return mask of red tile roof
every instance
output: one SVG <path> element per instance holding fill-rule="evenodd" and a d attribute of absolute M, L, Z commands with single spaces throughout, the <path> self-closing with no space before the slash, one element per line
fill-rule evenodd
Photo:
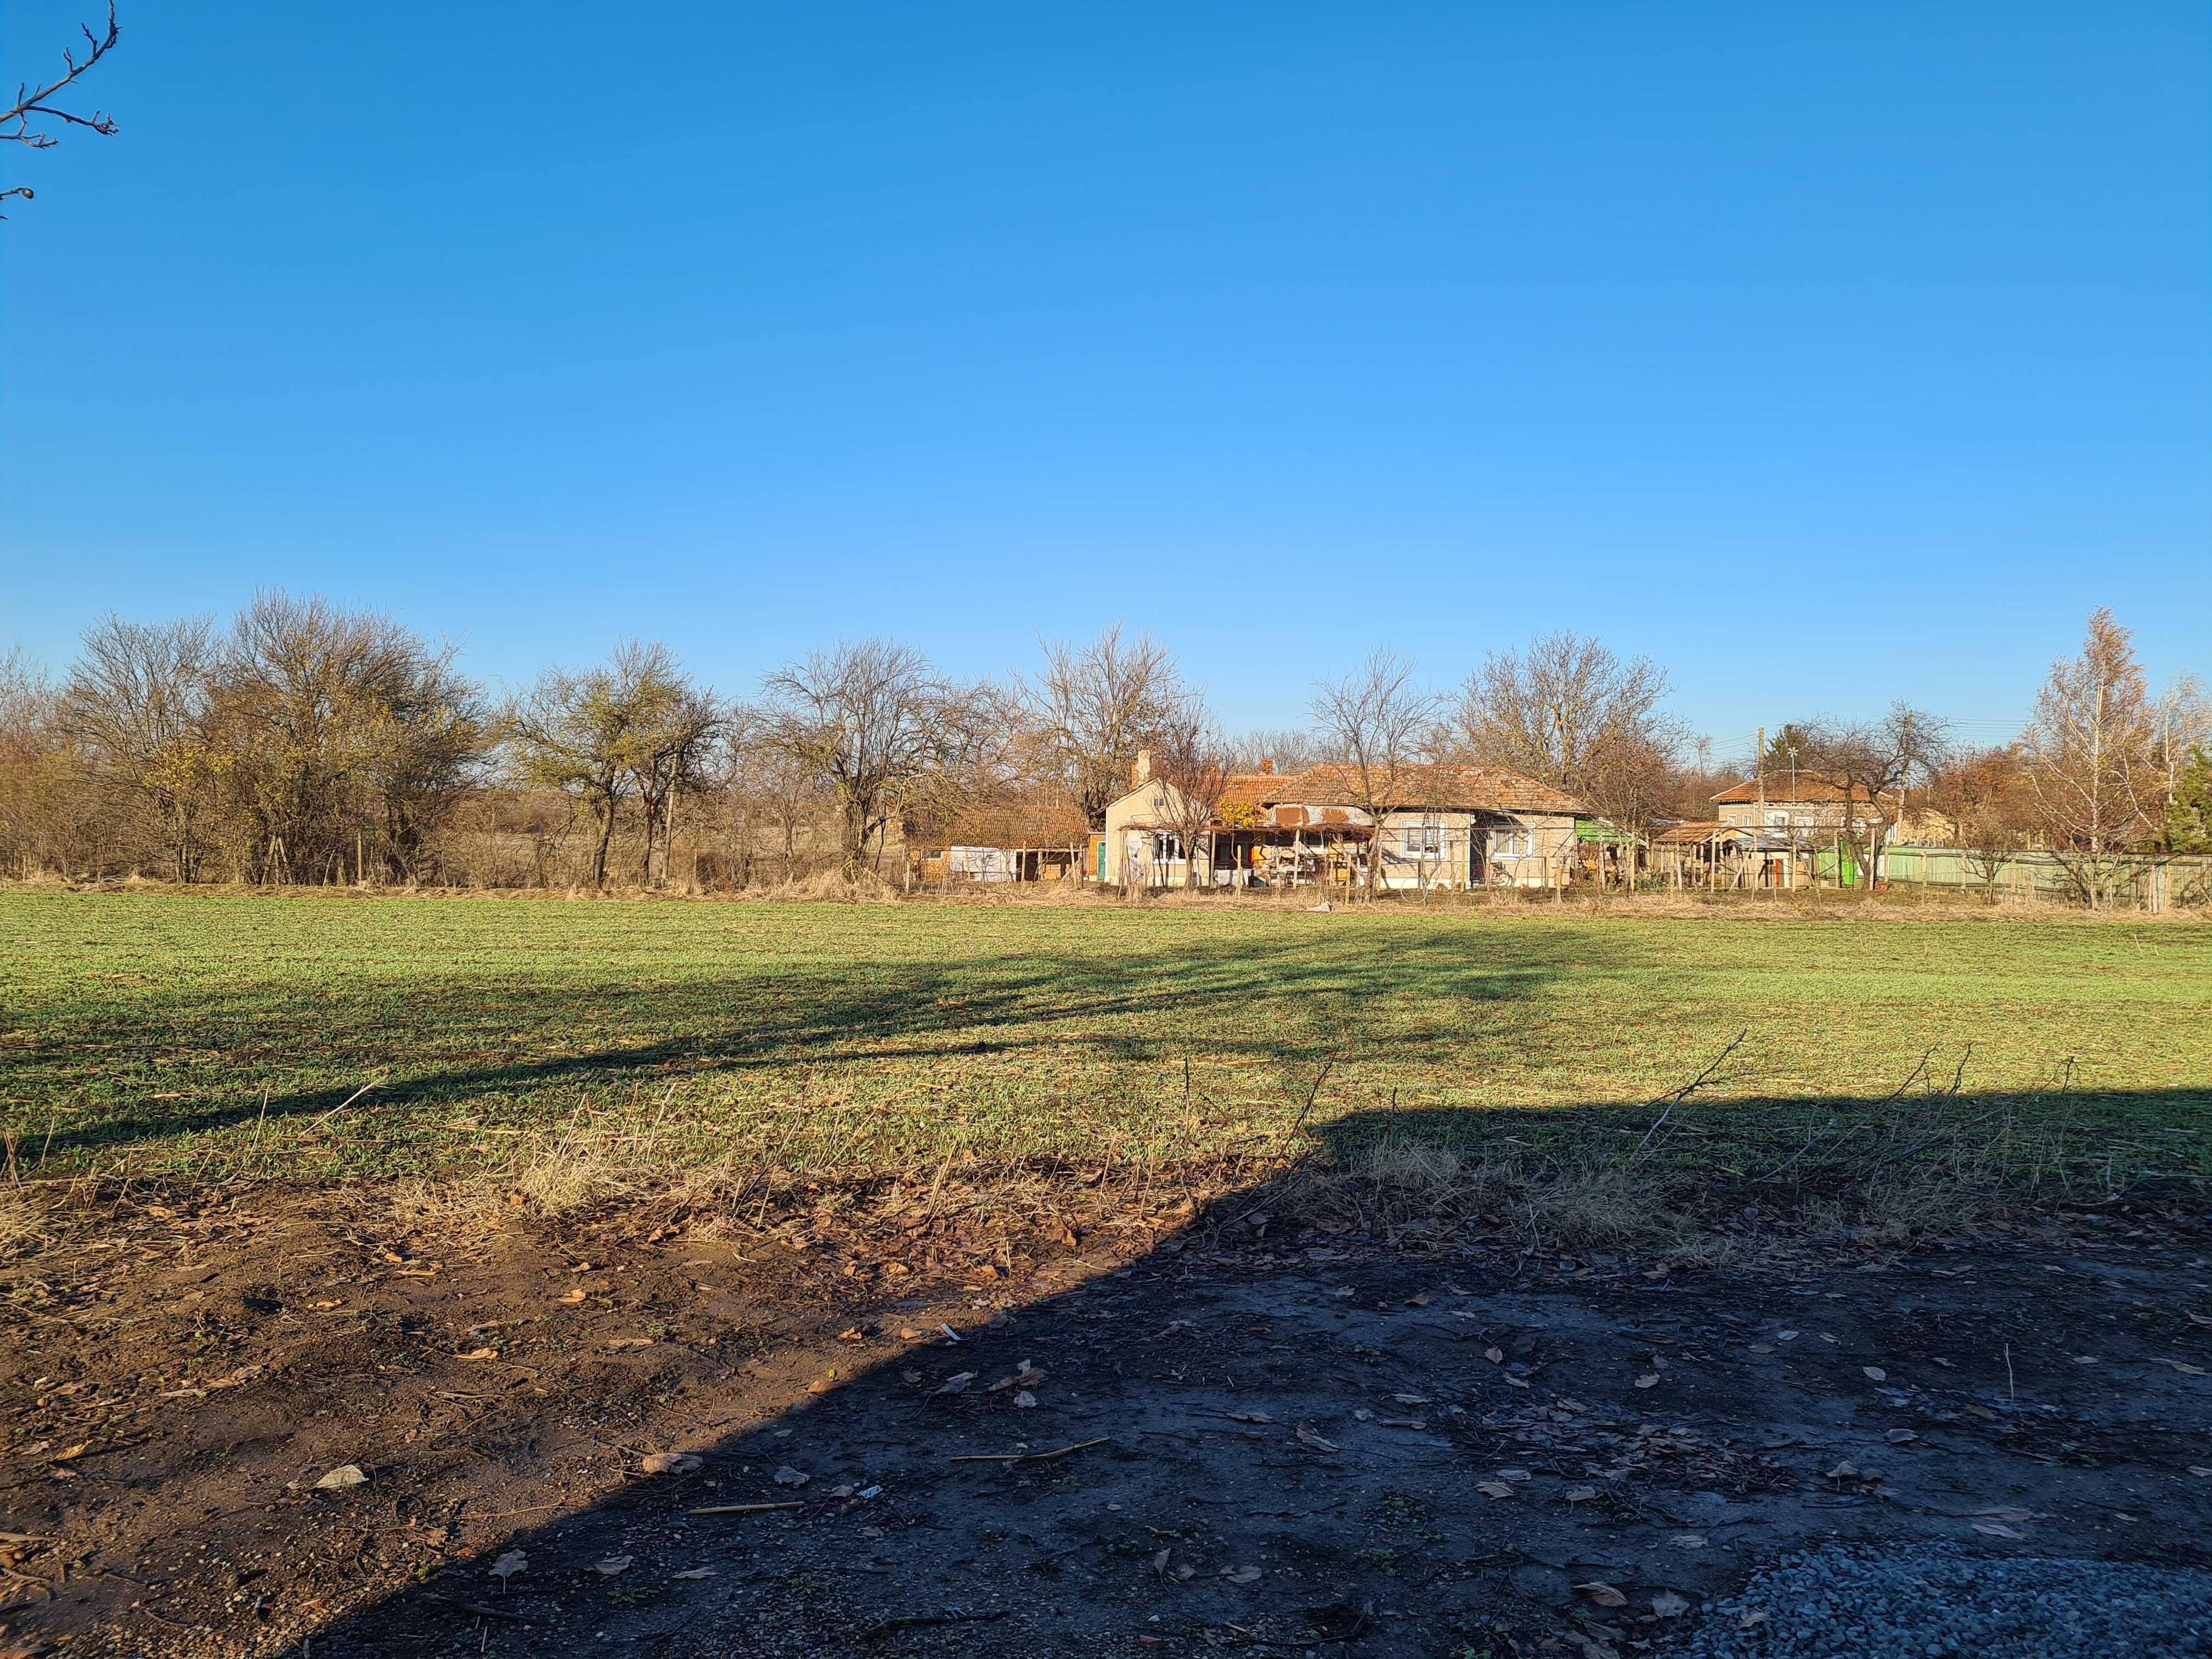
<path fill-rule="evenodd" d="M 1844 783 L 1801 769 L 1796 775 L 1794 801 L 1791 780 L 1788 772 L 1769 773 L 1762 793 L 1768 805 L 1839 804 L 1850 799 L 1865 802 L 1869 798 L 1863 787 L 1847 790 Z M 1762 799 L 1761 785 L 1755 780 L 1738 784 L 1711 797 L 1718 804 L 1754 804 Z"/>
<path fill-rule="evenodd" d="M 1561 791 L 1502 767 L 1437 765 L 1410 768 L 1397 794 L 1403 807 L 1574 815 L 1586 812 L 1581 803 Z M 1314 806 L 1350 806 L 1357 804 L 1361 795 L 1357 770 L 1348 766 L 1326 765 L 1294 774 L 1240 774 L 1229 779 L 1221 805 L 1260 807 L 1280 804 Z"/>

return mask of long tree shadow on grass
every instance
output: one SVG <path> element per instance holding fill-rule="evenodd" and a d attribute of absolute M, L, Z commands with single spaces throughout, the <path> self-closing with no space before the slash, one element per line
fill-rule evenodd
<path fill-rule="evenodd" d="M 1992 1129 L 2043 1112 L 2033 1097 L 1924 1091 L 1911 1097 L 1770 1102 L 1763 1125 L 1732 1132 L 1741 1109 L 1569 1108 L 1540 1114 L 1361 1112 L 1319 1127 L 1309 1163 L 1174 1214 L 1172 1180 L 1133 1207 L 1167 1228 L 1116 1254 L 1107 1230 L 1068 1246 L 1048 1204 L 1028 1223 L 986 1224 L 987 1194 L 878 1194 L 878 1224 L 804 1241 L 811 1211 L 722 1244 L 609 1227 L 538 1241 L 489 1307 L 457 1277 L 421 1287 L 415 1310 L 306 1347 L 259 1388 L 282 1391 L 285 1441 L 265 1476 L 200 1462 L 145 1488 L 174 1518 L 120 1583 L 98 1580 L 121 1651 L 271 1652 L 261 1607 L 420 1575 L 313 1637 L 312 1654 L 1087 1654 L 1132 1650 L 1438 1655 L 1663 1637 L 1664 1613 L 1735 1583 L 1747 1557 L 1863 1522 L 1934 1534 L 1977 1498 L 2033 1510 L 2092 1477 L 2056 1443 L 2093 1447 L 2105 1480 L 2148 1483 L 2200 1428 L 2183 1377 L 2148 1367 L 2123 1443 L 2086 1418 L 2103 1395 L 2045 1340 L 2051 1318 L 2090 1318 L 2112 1290 L 2043 1279 L 2015 1297 L 1966 1279 L 1875 1280 L 1710 1282 L 1650 1265 L 1665 1231 L 1619 1210 L 1620 1240 L 1533 1249 L 1543 1230 L 1498 1214 L 1578 1174 L 1697 1214 L 1713 1238 L 1771 1243 L 1808 1193 L 1845 1200 L 1883 1169 L 1936 1174 L 2002 1149 Z M 1788 1374 L 1770 1333 L 1817 1310 L 1844 1382 Z M 1882 1437 L 1904 1419 L 1929 1437 L 2007 1437 L 2007 1457 L 1913 1462 Z M 2110 1102 L 2142 1133 L 2203 1123 L 2212 1092 L 2197 1090 Z M 230 1559 L 238 1589 L 190 1607 L 173 1588 L 211 1557 Z M 368 1465 L 361 1486 L 287 1495 L 276 1480 L 344 1462 Z M 1858 1368 L 1905 1352 L 1920 1361 L 1902 1405 Z M 2148 1334 L 2120 1328 L 2101 1347 L 2106 1374 L 2132 1364 Z M 1868 1479 L 1822 1473 L 1862 1440 Z M 750 1261 L 757 1282 L 708 1295 L 710 1285 Z M 1881 1484 L 1924 1504 L 1866 1507 Z M 498 1330 L 496 1358 L 456 1357 Z M 26 1514 L 26 1531 L 60 1530 L 66 1518 Z M 2067 1155 L 2075 1179 L 2095 1162 L 2086 1143 Z"/>
<path fill-rule="evenodd" d="M 1389 1036 L 1399 1054 L 1443 1053 L 1464 1040 L 1470 1016 L 1532 996 L 1574 966 L 1565 944 L 1534 937 L 1504 963 L 1419 948 L 1378 955 L 1334 943 L 1304 954 L 1260 954 L 1218 947 L 1114 960 L 1032 955 L 998 963 L 792 969 L 726 984 L 697 978 L 659 984 L 488 984 L 446 988 L 441 1012 L 395 1008 L 374 984 L 295 1006 L 249 990 L 222 1000 L 176 1000 L 161 1006 L 159 1024 L 198 1049 L 236 1052 L 240 1064 L 225 1063 L 220 1103 L 174 1103 L 174 1088 L 116 1090 L 89 1115 L 73 1108 L 94 1079 L 76 1045 L 58 1039 L 20 1046 L 10 1059 L 23 1097 L 18 1134 L 51 1158 L 94 1153 L 245 1125 L 257 1131 L 331 1113 L 356 1094 L 364 1076 L 383 1073 L 358 1116 L 409 1103 L 456 1105 L 578 1083 L 615 1085 L 781 1069 L 828 1074 L 885 1063 L 967 1059 L 1047 1048 L 1130 1062 L 1186 1050 L 1198 1030 L 1208 1055 L 1232 1062 L 1307 1063 L 1344 1048 L 1349 1010 L 1403 1000 Z M 609 1010 L 658 1034 L 518 1060 L 483 1063 L 518 1028 L 570 1030 Z M 343 1080 L 262 1092 L 250 1085 L 256 1065 L 295 1066 L 305 1054 Z M 143 1037 L 150 1056 L 178 1045 L 179 1038 Z M 145 1069 L 150 1081 L 170 1077 L 157 1057 Z"/>

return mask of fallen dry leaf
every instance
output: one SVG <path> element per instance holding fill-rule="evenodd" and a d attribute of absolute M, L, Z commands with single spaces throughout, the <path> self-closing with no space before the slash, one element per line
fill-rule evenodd
<path fill-rule="evenodd" d="M 1878 1382 L 1886 1381 L 1887 1374 L 1883 1368 L 1869 1365 L 1863 1368 L 1863 1375 L 1871 1380 Z"/>
<path fill-rule="evenodd" d="M 653 1339 L 636 1337 L 609 1339 L 606 1345 L 611 1351 L 646 1348 L 655 1345 Z"/>
<path fill-rule="evenodd" d="M 1909 1429 L 1897 1428 L 1886 1431 L 1885 1439 L 1893 1445 L 1902 1445 L 1916 1441 L 1918 1437 L 1916 1432 Z"/>
<path fill-rule="evenodd" d="M 1841 1461 L 1826 1473 L 1825 1478 L 1833 1480 L 1856 1478 L 1860 1473 L 1849 1461 Z"/>
<path fill-rule="evenodd" d="M 635 1558 L 627 1554 L 604 1559 L 594 1564 L 593 1571 L 605 1577 L 617 1577 L 627 1571 L 633 1563 Z"/>
<path fill-rule="evenodd" d="M 348 1464 L 331 1469 L 313 1484 L 317 1490 L 341 1490 L 365 1484 L 368 1478 L 357 1465 Z"/>
<path fill-rule="evenodd" d="M 716 1576 L 716 1570 L 711 1567 L 700 1567 L 672 1573 L 670 1577 L 676 1580 L 704 1580 Z"/>
<path fill-rule="evenodd" d="M 2212 1477 L 2212 1467 L 2193 1466 L 2188 1466 L 2190 1474 L 2201 1478 Z"/>
<path fill-rule="evenodd" d="M 1638 1376 L 1634 1381 L 1634 1387 L 1639 1389 L 1647 1389 L 1655 1386 L 1661 1381 L 1660 1376 L 1656 1371 Z"/>
<path fill-rule="evenodd" d="M 89 1443 L 80 1442 L 52 1454 L 51 1461 L 54 1462 L 66 1462 L 82 1456 L 88 1448 Z"/>
<path fill-rule="evenodd" d="M 1420 1293 L 1406 1299 L 1404 1305 L 1417 1308 L 1428 1306 L 1431 1299 L 1428 1293 Z"/>
<path fill-rule="evenodd" d="M 1990 1522 L 1974 1522 L 1972 1526 L 1976 1532 L 2008 1540 L 2017 1540 L 2023 1539 L 2025 1534 L 2009 1527 Z"/>
<path fill-rule="evenodd" d="M 866 1340 L 866 1333 L 860 1327 L 851 1327 L 839 1332 L 839 1340 L 842 1341 L 859 1342 Z"/>
<path fill-rule="evenodd" d="M 1253 1412 L 1232 1412 L 1224 1414 L 1231 1420 L 1249 1424 L 1273 1424 L 1275 1420 L 1267 1413 Z"/>
<path fill-rule="evenodd" d="M 797 1488 L 808 1483 L 811 1479 L 810 1474 L 787 1465 L 778 1468 L 773 1477 L 776 1484 Z"/>
<path fill-rule="evenodd" d="M 1672 1535 L 1668 1541 L 1680 1548 L 1696 1549 L 1705 1547 L 1708 1541 L 1704 1535 L 1691 1533 L 1683 1533 Z"/>
<path fill-rule="evenodd" d="M 1625 1607 L 1627 1603 L 1627 1596 L 1613 1584 L 1601 1581 L 1593 1581 L 1571 1587 L 1575 1593 L 1595 1606 L 1609 1608 Z"/>
<path fill-rule="evenodd" d="M 702 1459 L 698 1455 L 685 1453 L 656 1452 L 644 1455 L 641 1459 L 641 1469 L 647 1475 L 690 1472 L 702 1467 Z"/>
<path fill-rule="evenodd" d="M 1032 1369 L 1026 1365 L 990 1385 L 986 1392 L 997 1393 L 1012 1388 L 1042 1382 L 1049 1374 L 1043 1369 Z"/>
<path fill-rule="evenodd" d="M 1414 1394 L 1400 1393 L 1392 1395 L 1395 1403 L 1409 1406 L 1419 1406 L 1431 1403 L 1431 1397 Z"/>
<path fill-rule="evenodd" d="M 1739 1618 L 1739 1628 L 1747 1630 L 1768 1620 L 1771 1615 L 1766 1610 L 1745 1611 Z"/>
<path fill-rule="evenodd" d="M 1509 1372 L 1503 1375 L 1503 1380 L 1508 1386 L 1526 1389 L 1530 1386 L 1526 1378 Z"/>
<path fill-rule="evenodd" d="M 568 1305 L 575 1305 L 584 1303 L 587 1298 L 587 1292 L 580 1287 L 574 1287 L 555 1298 L 557 1304 Z"/>
<path fill-rule="evenodd" d="M 1599 1495 L 1596 1487 L 1585 1485 L 1569 1487 L 1565 1494 L 1565 1499 L 1571 1504 L 1593 1500 Z"/>
<path fill-rule="evenodd" d="M 1328 1452 L 1336 1452 L 1340 1447 L 1321 1436 L 1309 1423 L 1300 1422 L 1294 1426 L 1294 1437 L 1301 1443 L 1315 1449 Z"/>
<path fill-rule="evenodd" d="M 964 1393 L 978 1374 L 971 1370 L 956 1373 L 932 1392 L 932 1397 L 956 1395 Z"/>
<path fill-rule="evenodd" d="M 1035 1407 L 1037 1403 L 1036 1396 L 1025 1389 L 1018 1391 L 1013 1396 L 1012 1403 L 1016 1408 L 1027 1409 Z"/>
<path fill-rule="evenodd" d="M 1476 1483 L 1476 1490 L 1494 1499 L 1509 1499 L 1516 1496 L 1512 1486 L 1502 1481 L 1486 1481 Z"/>
<path fill-rule="evenodd" d="M 1171 1558 L 1171 1550 L 1164 1548 L 1158 1552 L 1152 1560 L 1152 1567 L 1157 1576 L 1164 1577 Z"/>
<path fill-rule="evenodd" d="M 495 1360 L 499 1357 L 497 1350 L 488 1346 L 455 1354 L 456 1359 L 465 1362 Z"/>
<path fill-rule="evenodd" d="M 527 1564 L 527 1554 L 520 1550 L 509 1550 L 498 1556 L 488 1570 L 489 1574 L 504 1583 L 514 1576 L 526 1570 Z"/>
<path fill-rule="evenodd" d="M 1691 1605 L 1687 1599 L 1672 1591 L 1661 1591 L 1653 1595 L 1650 1599 L 1651 1612 L 1656 1618 L 1664 1619 L 1677 1617 L 1686 1612 Z"/>
<path fill-rule="evenodd" d="M 1257 1566 L 1247 1565 L 1224 1570 L 1222 1576 L 1231 1583 L 1241 1585 L 1255 1582 L 1262 1576 L 1262 1570 Z"/>
<path fill-rule="evenodd" d="M 1493 1346 L 1484 1350 L 1484 1358 L 1490 1363 L 1494 1364 L 1502 1364 L 1504 1356 L 1502 1349 Z"/>

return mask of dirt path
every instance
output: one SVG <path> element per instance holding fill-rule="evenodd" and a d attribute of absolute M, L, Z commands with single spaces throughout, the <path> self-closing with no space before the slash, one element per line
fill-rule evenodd
<path fill-rule="evenodd" d="M 124 1205 L 97 1229 L 21 1255 L 7 1272 L 11 1444 L 0 1485 L 7 1593 L 0 1650 L 173 1656 L 359 1653 L 1085 1654 L 1128 1650 L 1443 1655 L 1663 1650 L 1703 1601 L 1783 1549 L 1824 1539 L 1952 1540 L 1977 1549 L 2212 1565 L 2212 1278 L 2201 1220 L 2112 1211 L 1937 1253 L 1775 1255 L 1760 1272 L 1694 1274 L 1469 1241 L 1440 1251 L 1317 1236 L 1223 1248 L 1199 1228 L 966 1256 L 930 1248 L 622 1237 L 623 1227 L 492 1231 L 472 1244 L 371 1227 L 357 1200 L 265 1194 L 198 1212 Z M 647 1475 L 642 1456 L 692 1453 L 699 1466 Z M 1077 1448 L 1051 1460 L 955 1462 L 954 1458 Z M 798 1508 L 700 1516 L 702 1507 L 769 1503 Z M 364 1480 L 318 1490 L 348 1465 Z"/>

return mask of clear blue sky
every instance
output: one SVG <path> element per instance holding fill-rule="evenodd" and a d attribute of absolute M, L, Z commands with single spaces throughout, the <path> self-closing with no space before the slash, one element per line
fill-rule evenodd
<path fill-rule="evenodd" d="M 2156 674 L 2212 667 L 2212 30 L 2203 4 L 976 7 L 126 4 L 125 42 L 93 89 L 124 131 L 0 162 L 40 193 L 0 228 L 0 634 L 57 664 L 97 613 L 222 612 L 273 582 L 392 610 L 507 680 L 653 635 L 726 688 L 835 635 L 891 632 L 963 672 L 1028 666 L 1036 634 L 1085 635 L 1118 616 L 1169 641 L 1236 726 L 1296 720 L 1312 678 L 1388 641 L 1449 682 L 1492 647 L 1567 625 L 1669 665 L 1683 714 L 1717 735 L 1904 696 L 1971 720 L 2010 722 L 2094 604 L 2114 605 Z M 35 77 L 92 0 L 9 0 L 0 76 Z"/>

